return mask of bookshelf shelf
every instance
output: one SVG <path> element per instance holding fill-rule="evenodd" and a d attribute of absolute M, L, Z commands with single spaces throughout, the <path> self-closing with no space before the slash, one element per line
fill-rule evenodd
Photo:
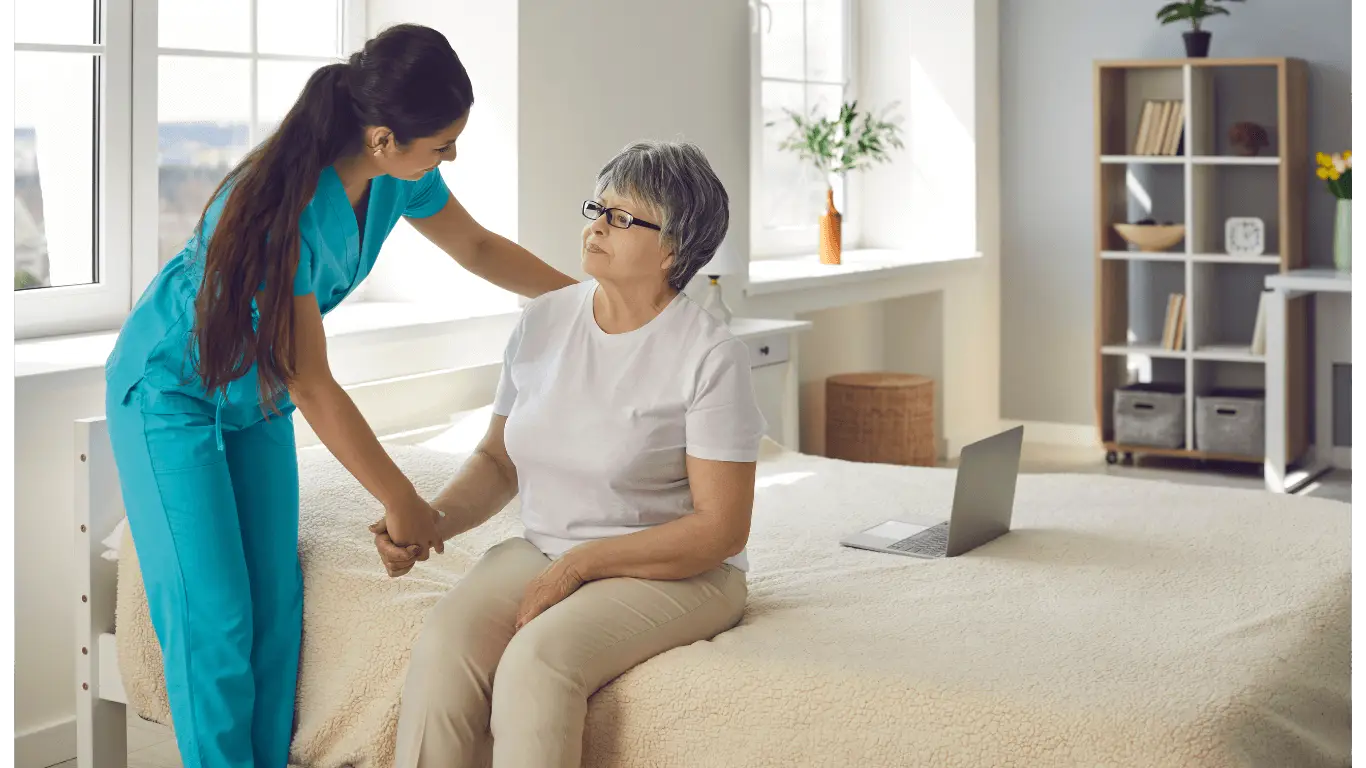
<path fill-rule="evenodd" d="M 1187 352 L 1177 349 L 1168 349 L 1154 343 L 1140 344 L 1136 343 L 1123 345 L 1110 345 L 1102 347 L 1101 351 L 1103 355 L 1109 356 L 1136 357 L 1146 357 L 1164 359 L 1184 359 L 1189 356 Z"/>
<path fill-rule="evenodd" d="M 1190 158 L 1191 163 L 1197 165 L 1255 166 L 1263 166 L 1272 167 L 1280 165 L 1280 158 L 1274 156 L 1270 157 L 1258 156 L 1249 157 L 1237 156 L 1195 156 Z"/>
<path fill-rule="evenodd" d="M 1281 257 L 1274 255 L 1246 256 L 1239 256 L 1227 254 L 1211 253 L 1199 253 L 1190 255 L 1190 260 L 1196 263 L 1242 265 L 1279 266 L 1281 262 Z"/>
<path fill-rule="evenodd" d="M 1199 347 L 1191 353 L 1191 357 L 1197 360 L 1231 362 L 1261 363 L 1265 360 L 1263 355 L 1252 354 L 1249 345 L 1221 344 L 1211 344 Z"/>
<path fill-rule="evenodd" d="M 1312 176 L 1307 143 L 1307 68 L 1304 60 L 1289 58 L 1105 61 L 1095 63 L 1096 283 L 1096 407 L 1101 440 L 1113 461 L 1118 453 L 1172 456 L 1198 460 L 1262 461 L 1262 456 L 1216 456 L 1197 450 L 1195 399 L 1235 384 L 1265 387 L 1265 360 L 1252 347 L 1265 275 L 1304 267 L 1304 196 Z M 1176 451 L 1121 444 L 1114 431 L 1114 391 L 1133 382 L 1160 382 L 1185 386 L 1186 445 Z M 1144 219 L 1185 223 L 1187 235 L 1174 251 L 1155 253 L 1133 251 L 1112 225 Z M 1254 257 L 1225 253 L 1225 220 L 1234 217 L 1259 217 L 1265 224 L 1265 253 Z M 1270 144 L 1257 156 L 1241 156 L 1228 137 L 1233 124 L 1250 121 L 1264 127 Z M 1303 415 L 1309 406 L 1306 371 L 1291 369 L 1285 387 L 1289 420 Z M 1292 348 L 1304 348 L 1308 343 L 1307 303 L 1293 300 L 1286 322 Z M 1304 436 L 1291 429 L 1290 454 L 1302 453 Z"/>
<path fill-rule="evenodd" d="M 1186 162 L 1186 158 L 1181 156 L 1152 156 L 1130 155 L 1105 155 L 1101 157 L 1102 164 L 1123 165 L 1181 165 Z"/>

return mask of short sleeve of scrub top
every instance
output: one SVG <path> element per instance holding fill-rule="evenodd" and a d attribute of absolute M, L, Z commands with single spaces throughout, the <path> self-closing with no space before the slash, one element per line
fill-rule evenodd
<path fill-rule="evenodd" d="M 407 218 L 427 218 L 443 210 L 450 196 L 450 192 L 438 168 L 428 172 L 419 180 L 415 182 L 413 191 L 407 202 L 402 215 Z"/>

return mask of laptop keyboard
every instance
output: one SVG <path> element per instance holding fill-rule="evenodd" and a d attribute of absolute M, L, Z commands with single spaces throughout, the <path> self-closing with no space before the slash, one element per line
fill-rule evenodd
<path fill-rule="evenodd" d="M 948 540 L 948 522 L 945 521 L 906 538 L 889 545 L 889 549 L 921 555 L 935 557 L 942 555 L 946 552 Z"/>

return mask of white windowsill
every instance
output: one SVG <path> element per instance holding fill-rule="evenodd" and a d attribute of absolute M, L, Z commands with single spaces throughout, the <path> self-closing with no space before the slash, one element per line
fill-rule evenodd
<path fill-rule="evenodd" d="M 394 341 L 460 332 L 462 323 L 505 317 L 510 325 L 516 321 L 519 312 L 472 312 L 411 303 L 359 301 L 342 305 L 330 313 L 324 320 L 328 340 L 365 341 Z M 116 341 L 117 331 L 16 341 L 15 346 L 15 377 L 19 378 L 102 369 Z"/>
<path fill-rule="evenodd" d="M 840 265 L 821 264 L 817 255 L 752 259 L 749 266 L 749 284 L 746 295 L 754 296 L 846 284 L 877 281 L 912 275 L 920 268 L 933 264 L 964 263 L 976 261 L 982 257 L 981 252 L 937 251 L 928 254 L 886 249 L 850 249 L 843 252 Z"/>

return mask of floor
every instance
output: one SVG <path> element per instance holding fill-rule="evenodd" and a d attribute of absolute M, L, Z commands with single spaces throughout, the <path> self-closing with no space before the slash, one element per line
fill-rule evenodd
<path fill-rule="evenodd" d="M 1095 450 L 1036 446 L 1026 446 L 1020 469 L 1025 473 L 1073 473 L 1104 474 L 1184 483 L 1255 489 L 1264 488 L 1260 466 L 1241 464 L 1211 464 L 1196 466 L 1178 461 L 1140 458 L 1132 465 L 1109 466 L 1105 462 L 1103 454 Z M 128 734 L 130 768 L 182 768 L 172 732 L 167 728 L 131 717 Z M 1351 502 L 1351 472 L 1339 471 L 1327 475 L 1305 489 L 1303 494 Z M 54 768 L 77 768 L 73 759 Z"/>

